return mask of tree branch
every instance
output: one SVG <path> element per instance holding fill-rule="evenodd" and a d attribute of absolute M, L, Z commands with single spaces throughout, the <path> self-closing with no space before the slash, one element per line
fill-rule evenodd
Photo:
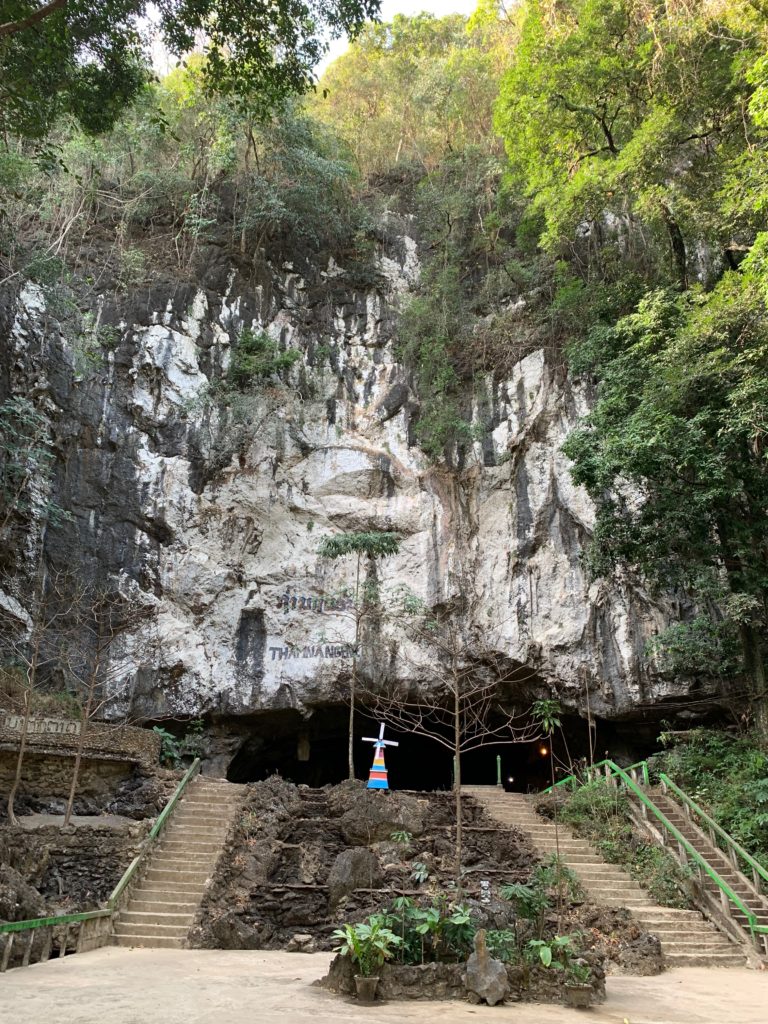
<path fill-rule="evenodd" d="M 11 36 L 27 29 L 42 21 L 67 5 L 68 0 L 52 0 L 25 18 L 10 22 L 0 24 L 0 38 Z"/>

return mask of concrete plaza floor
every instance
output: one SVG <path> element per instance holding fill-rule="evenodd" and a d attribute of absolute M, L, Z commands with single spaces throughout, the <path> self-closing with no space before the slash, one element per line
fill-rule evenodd
<path fill-rule="evenodd" d="M 112 947 L 11 971 L 0 977 L 0 1024 L 337 1024 L 390 1024 L 439 1021 L 443 1024 L 474 1024 L 508 1021 L 520 1024 L 765 1024 L 768 1019 L 768 973 L 737 969 L 684 968 L 650 978 L 614 977 L 608 978 L 608 1001 L 595 1009 L 578 1011 L 550 1005 L 517 1003 L 492 1008 L 456 1002 L 415 1002 L 382 1004 L 366 1009 L 312 986 L 312 982 L 325 973 L 330 956 L 257 951 L 151 950 Z"/>

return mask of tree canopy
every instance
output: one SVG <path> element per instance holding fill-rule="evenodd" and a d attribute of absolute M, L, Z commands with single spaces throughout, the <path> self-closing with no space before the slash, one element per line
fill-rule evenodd
<path fill-rule="evenodd" d="M 596 576 L 620 570 L 693 598 L 695 607 L 651 646 L 669 671 L 729 675 L 741 659 L 758 707 L 765 707 L 763 652 L 768 614 L 766 403 L 768 396 L 768 234 L 764 232 L 768 135 L 766 131 L 766 21 L 762 7 L 738 0 L 657 5 L 621 0 L 530 0 L 520 8 L 520 43 L 501 89 L 495 118 L 508 152 L 510 181 L 525 192 L 540 245 L 554 262 L 552 308 L 567 315 L 570 373 L 597 382 L 597 404 L 565 445 L 576 481 L 586 486 L 597 506 L 597 521 L 588 559 Z"/>
<path fill-rule="evenodd" d="M 5 0 L 0 6 L 0 131 L 31 138 L 43 138 L 59 115 L 70 114 L 89 132 L 100 133 L 112 126 L 123 109 L 141 92 L 150 74 L 148 61 L 149 5 L 143 0 L 51 0 L 45 4 L 29 0 Z M 157 15 L 159 35 L 171 54 L 182 57 L 197 47 L 205 54 L 204 75 L 207 88 L 218 92 L 256 97 L 265 111 L 288 94 L 304 92 L 313 82 L 313 70 L 325 50 L 328 38 L 347 32 L 354 35 L 365 21 L 378 14 L 379 0 L 201 0 L 159 0 L 151 6 Z"/>

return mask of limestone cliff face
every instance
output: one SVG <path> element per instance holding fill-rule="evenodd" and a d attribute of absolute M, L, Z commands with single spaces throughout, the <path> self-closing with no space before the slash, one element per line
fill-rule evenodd
<path fill-rule="evenodd" d="M 431 464 L 413 441 L 412 426 L 419 404 L 394 353 L 398 308 L 419 277 L 418 251 L 405 219 L 391 219 L 377 258 L 377 281 L 358 288 L 343 266 L 261 262 L 247 277 L 219 252 L 212 252 L 192 285 L 171 280 L 118 302 L 101 300 L 93 306 L 98 325 L 113 325 L 114 342 L 99 373 L 77 378 L 72 346 L 60 336 L 41 289 L 29 283 L 6 314 L 7 389 L 36 395 L 52 415 L 58 454 L 57 497 L 76 517 L 48 541 L 52 560 L 82 562 L 121 581 L 151 613 L 118 651 L 125 684 L 120 703 L 143 717 L 211 712 L 240 713 L 278 707 L 308 708 L 333 701 L 349 670 L 356 565 L 352 557 L 329 564 L 317 558 L 319 540 L 338 531 L 387 530 L 402 536 L 401 552 L 378 566 L 383 595 L 405 586 L 432 607 L 464 598 L 460 628 L 475 637 L 473 655 L 482 659 L 484 650 L 536 671 L 520 695 L 544 694 L 553 686 L 571 708 L 584 708 L 587 686 L 593 713 L 624 717 L 639 705 L 680 694 L 685 688 L 652 675 L 643 653 L 647 638 L 666 623 L 666 612 L 635 589 L 587 583 L 580 559 L 594 515 L 588 497 L 571 482 L 561 444 L 590 399 L 538 350 L 519 361 L 508 380 L 489 386 L 476 415 L 486 429 L 458 471 Z M 302 354 L 283 381 L 267 381 L 252 395 L 212 400 L 211 385 L 225 374 L 233 341 L 242 328 L 265 329 L 282 346 Z M 409 651 L 397 622 L 386 620 L 366 657 L 377 651 L 397 674 L 419 676 L 418 652 Z"/>

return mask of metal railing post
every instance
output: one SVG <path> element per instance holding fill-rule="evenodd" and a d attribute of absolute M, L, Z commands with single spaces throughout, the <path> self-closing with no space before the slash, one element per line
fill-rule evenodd
<path fill-rule="evenodd" d="M 496 783 L 497 787 L 502 787 L 502 776 L 501 755 L 496 755 Z"/>

